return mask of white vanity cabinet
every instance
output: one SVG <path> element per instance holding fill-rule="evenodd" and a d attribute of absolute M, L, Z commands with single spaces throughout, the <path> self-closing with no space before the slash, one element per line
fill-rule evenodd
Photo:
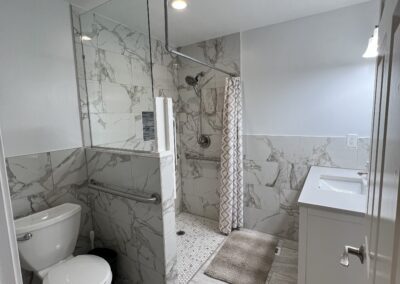
<path fill-rule="evenodd" d="M 299 200 L 300 212 L 299 235 L 299 265 L 298 284 L 363 284 L 367 283 L 366 265 L 362 263 L 356 256 L 350 255 L 350 267 L 344 267 L 339 263 L 346 245 L 360 247 L 364 242 L 365 231 L 366 189 L 362 188 L 359 194 L 343 192 L 339 183 L 339 188 L 328 190 L 322 187 L 320 179 L 339 177 L 335 180 L 343 180 L 351 182 L 362 182 L 361 187 L 367 186 L 355 170 L 349 170 L 313 167 L 308 176 Z"/>

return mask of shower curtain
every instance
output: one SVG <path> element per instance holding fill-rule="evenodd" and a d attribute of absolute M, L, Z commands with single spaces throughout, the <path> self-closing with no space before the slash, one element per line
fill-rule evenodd
<path fill-rule="evenodd" d="M 234 229 L 243 227 L 243 166 L 242 133 L 242 103 L 241 84 L 240 77 L 226 79 L 225 93 L 223 115 L 222 138 L 221 169 L 220 198 L 220 207 L 219 228 L 222 233 L 229 234 Z"/>

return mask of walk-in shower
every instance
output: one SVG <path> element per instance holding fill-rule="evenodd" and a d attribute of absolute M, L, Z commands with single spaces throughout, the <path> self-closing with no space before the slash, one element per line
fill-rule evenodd
<path fill-rule="evenodd" d="M 204 77 L 204 72 L 199 73 L 193 77 L 194 76 L 186 76 L 185 79 L 186 83 L 193 88 L 194 91 L 199 98 L 200 99 L 199 110 L 199 128 L 197 132 L 197 141 L 199 145 L 203 148 L 207 148 L 209 147 L 211 143 L 211 139 L 209 135 L 207 135 L 203 134 L 202 119 L 203 108 L 202 95 L 201 91 L 198 87 L 200 78 Z"/>

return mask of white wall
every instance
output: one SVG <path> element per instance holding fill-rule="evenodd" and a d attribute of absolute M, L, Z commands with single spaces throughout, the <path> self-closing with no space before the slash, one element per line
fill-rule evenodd
<path fill-rule="evenodd" d="M 245 134 L 293 135 L 316 136 L 342 136 L 352 132 L 363 136 L 370 136 L 374 80 L 374 61 L 361 58 L 377 20 L 377 5 L 375 1 L 293 21 L 248 31 L 242 33 L 242 70 L 244 93 Z"/>
<path fill-rule="evenodd" d="M 0 11 L 0 60 L 1 64 L 0 73 L 0 125 L 3 131 L 6 156 L 11 156 L 77 147 L 82 145 L 73 51 L 73 45 L 68 2 L 61 0 L 37 0 L 33 1 L 19 0 L 2 0 Z"/>

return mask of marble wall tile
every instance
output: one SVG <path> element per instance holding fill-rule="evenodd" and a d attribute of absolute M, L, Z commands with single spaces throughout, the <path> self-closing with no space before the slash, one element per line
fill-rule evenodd
<path fill-rule="evenodd" d="M 134 189 L 140 192 L 145 192 L 150 194 L 155 193 L 161 194 L 160 167 L 160 161 L 158 158 L 144 157 L 136 156 L 132 156 L 131 160 L 131 164 L 133 184 Z"/>
<path fill-rule="evenodd" d="M 271 187 L 261 185 L 253 184 L 247 184 L 244 188 L 244 206 L 250 208 L 254 208 L 266 211 L 265 212 L 266 216 L 271 216 L 279 213 L 280 206 L 280 193 L 278 189 Z"/>
<path fill-rule="evenodd" d="M 26 156 L 9 158 L 7 162 L 8 172 L 13 180 L 16 192 L 23 191 L 25 195 L 13 195 L 14 214 L 20 216 L 68 202 L 79 204 L 82 208 L 81 225 L 80 234 L 76 248 L 76 253 L 85 253 L 90 249 L 89 234 L 91 230 L 95 231 L 97 245 L 115 249 L 119 254 L 120 274 L 116 280 L 137 281 L 133 283 L 164 283 L 167 276 L 173 279 L 174 265 L 176 259 L 174 199 L 173 192 L 174 187 L 172 177 L 174 170 L 171 155 L 161 159 L 114 152 L 78 148 Z M 87 188 L 88 175 L 100 181 L 122 186 L 128 186 L 134 190 L 160 193 L 162 197 L 162 203 L 157 205 L 142 203 Z M 49 181 L 50 189 L 45 191 L 31 190 L 31 184 L 43 184 L 42 180 Z"/>
<path fill-rule="evenodd" d="M 269 161 L 249 160 L 245 159 L 244 162 L 244 178 L 247 182 L 251 184 L 267 186 L 272 187 L 276 184 L 280 170 L 279 167 L 279 163 L 274 161 Z"/>
<path fill-rule="evenodd" d="M 189 212 L 193 214 L 209 218 L 214 220 L 218 220 L 219 214 L 219 196 L 218 192 L 219 184 L 219 178 L 210 178 L 200 177 L 198 178 L 182 178 L 183 192 L 182 194 L 184 210 Z"/>
<path fill-rule="evenodd" d="M 239 73 L 240 67 L 239 69 L 240 47 L 240 37 L 238 33 L 198 43 L 180 48 L 179 50 L 184 53 L 195 58 L 217 67 L 226 69 L 233 72 L 237 71 Z M 182 60 L 182 65 L 184 68 L 191 67 L 197 67 L 199 64 L 186 60 Z"/>
<path fill-rule="evenodd" d="M 174 161 L 174 156 L 167 156 L 160 159 L 160 170 L 162 193 L 161 191 L 162 199 L 162 208 L 164 243 L 165 281 L 165 283 L 176 283 L 177 279 L 177 269 L 176 265 L 177 259 L 177 249 L 175 213 L 175 187 L 173 175 L 175 174 Z"/>
<path fill-rule="evenodd" d="M 76 45 L 83 49 L 84 61 L 82 63 L 80 52 L 76 52 L 77 66 L 83 66 L 84 77 L 79 71 L 78 77 L 87 80 L 80 83 L 80 90 L 87 84 L 87 92 L 89 109 L 88 120 L 82 116 L 83 128 L 86 146 L 92 145 L 101 147 L 148 151 L 155 151 L 155 140 L 144 141 L 143 134 L 142 111 L 154 111 L 154 102 L 152 89 L 150 47 L 148 35 L 132 30 L 117 22 L 94 13 L 84 13 L 74 21 L 79 20 L 82 28 L 82 34 L 92 37 L 90 41 L 80 41 L 80 37 L 76 37 Z M 81 95 L 81 108 L 85 108 L 83 95 Z M 80 112 L 86 115 L 87 111 L 84 110 Z M 165 82 L 171 77 L 165 77 Z"/>
<path fill-rule="evenodd" d="M 175 238 L 176 237 L 175 222 L 175 194 L 176 186 L 175 181 L 176 177 L 174 178 L 175 173 L 174 162 L 174 157 L 170 155 L 160 159 L 160 172 L 161 184 L 162 192 L 161 190 L 163 224 L 164 236 L 170 235 Z M 166 261 L 169 262 L 170 258 Z M 167 239 L 163 241 L 168 241 Z"/>
<path fill-rule="evenodd" d="M 132 174 L 132 168 L 131 155 L 127 154 L 121 154 L 108 151 L 101 151 L 93 149 L 88 148 L 86 151 L 87 159 L 88 175 L 89 179 L 93 179 L 100 182 L 116 186 L 123 188 L 132 188 L 133 181 Z"/>
<path fill-rule="evenodd" d="M 185 159 L 185 154 L 189 153 L 218 158 L 221 153 L 221 142 L 224 90 L 226 74 L 204 67 L 184 59 L 178 58 L 177 61 L 179 65 L 178 75 L 179 105 L 175 108 L 179 124 L 178 132 L 180 139 L 180 162 L 182 186 L 182 210 L 216 220 L 218 219 L 219 199 L 218 193 L 219 183 L 219 165 L 214 162 L 209 162 L 190 160 Z M 179 48 L 184 53 L 211 64 L 225 69 L 232 72 L 239 72 L 240 58 L 240 39 L 239 34 L 232 35 Z M 192 87 L 187 85 L 185 81 L 185 76 L 194 76 L 202 71 L 204 76 L 199 78 L 198 90 L 202 97 L 202 103 L 200 106 L 200 99 L 196 94 Z M 200 129 L 202 123 L 202 133 L 210 136 L 211 144 L 209 148 L 204 149 L 199 146 L 197 139 Z"/>
<path fill-rule="evenodd" d="M 90 113 L 90 120 L 92 135 L 93 143 L 98 146 L 103 146 L 105 147 L 111 144 L 119 143 L 124 144 L 130 144 L 130 141 L 135 140 L 141 140 L 136 134 L 136 130 L 135 125 L 136 121 L 141 121 L 141 114 L 137 115 L 130 113 Z"/>
<path fill-rule="evenodd" d="M 86 13 L 81 15 L 82 33 L 89 36 L 93 39 L 90 41 L 86 41 L 85 44 L 98 48 L 108 50 L 123 55 L 140 58 L 144 61 L 148 61 L 150 56 L 149 51 L 148 35 L 135 31 L 133 31 L 121 24 L 108 18 L 102 17 L 101 15 L 94 13 Z"/>
<path fill-rule="evenodd" d="M 11 197 L 13 199 L 17 199 L 48 192 L 53 190 L 52 170 L 51 166 L 50 155 L 49 153 L 40 153 L 37 154 L 13 157 L 7 159 L 7 171 Z"/>
<path fill-rule="evenodd" d="M 298 208 L 297 201 L 309 170 L 313 166 L 322 166 L 346 168 L 362 168 L 368 159 L 369 139 L 365 138 L 360 139 L 358 149 L 346 147 L 346 137 L 313 137 L 291 136 L 244 135 L 245 142 L 244 155 L 245 153 L 244 169 L 245 197 L 245 227 L 250 228 L 289 239 L 298 240 Z"/>
<path fill-rule="evenodd" d="M 172 162 L 174 157 L 168 156 L 161 158 L 141 156 L 127 152 L 92 149 L 86 149 L 88 164 L 89 177 L 93 177 L 102 182 L 120 187 L 119 191 L 125 189 L 142 194 L 159 193 L 162 199 L 161 204 L 150 204 L 142 203 L 95 190 L 90 189 L 90 197 L 93 215 L 93 224 L 97 237 L 98 245 L 109 247 L 118 251 L 121 270 L 117 280 L 132 281 L 147 271 L 151 271 L 163 279 L 161 283 L 166 279 L 167 275 L 172 275 L 173 260 L 177 252 L 171 247 L 166 248 L 166 242 L 173 245 L 175 236 L 174 192 L 173 175 L 175 170 Z M 137 271 L 132 268 L 128 269 L 128 265 L 135 265 Z"/>
<path fill-rule="evenodd" d="M 89 233 L 92 227 L 91 210 L 86 187 L 87 175 L 85 154 L 82 148 L 70 149 L 24 156 L 14 157 L 7 159 L 7 169 L 9 174 L 10 188 L 14 217 L 17 218 L 68 202 L 78 204 L 82 207 L 80 231 L 75 253 L 86 253 L 89 249 Z M 17 185 L 24 195 L 12 194 Z M 38 190 L 40 183 L 42 188 Z"/>
<path fill-rule="evenodd" d="M 93 227 L 92 223 L 91 206 L 88 196 L 87 179 L 87 172 L 85 152 L 83 148 L 78 148 L 74 149 L 55 151 L 50 153 L 54 186 L 54 190 L 46 195 L 46 201 L 49 207 L 53 207 L 68 202 L 78 204 L 82 207 L 81 216 L 80 231 L 77 245 L 75 249 L 75 253 L 79 254 L 87 252 L 90 248 L 90 243 L 89 234 Z"/>
<path fill-rule="evenodd" d="M 137 202 L 117 197 L 104 193 L 96 193 L 94 197 L 95 208 L 94 211 L 94 227 L 100 241 L 105 245 L 116 249 L 119 255 L 123 255 L 148 267 L 160 273 L 164 273 L 164 248 L 161 212 L 158 205 L 147 205 L 143 206 Z M 104 230 L 104 225 L 112 227 L 108 228 Z"/>

